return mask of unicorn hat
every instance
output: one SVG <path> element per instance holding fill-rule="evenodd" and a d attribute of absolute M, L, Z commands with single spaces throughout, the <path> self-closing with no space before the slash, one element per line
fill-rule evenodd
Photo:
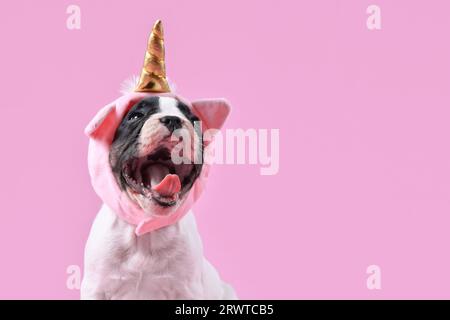
<path fill-rule="evenodd" d="M 165 216 L 148 214 L 121 189 L 112 171 L 109 159 L 110 150 L 116 130 L 125 116 L 133 105 L 144 98 L 151 96 L 160 96 L 173 97 L 183 102 L 201 119 L 203 132 L 210 129 L 220 129 L 228 116 L 230 109 L 228 102 L 223 99 L 204 99 L 191 102 L 171 92 L 166 76 L 164 38 L 162 23 L 159 19 L 154 25 L 149 38 L 143 66 L 138 83 L 133 92 L 127 93 L 100 109 L 87 126 L 85 130 L 86 135 L 90 138 L 88 154 L 88 166 L 92 185 L 95 191 L 105 204 L 121 218 L 128 223 L 135 226 L 135 234 L 141 235 L 175 223 L 181 219 L 190 209 L 198 199 L 204 188 L 210 167 L 208 163 L 203 164 L 201 173 L 191 188 L 185 195 L 175 211 Z"/>

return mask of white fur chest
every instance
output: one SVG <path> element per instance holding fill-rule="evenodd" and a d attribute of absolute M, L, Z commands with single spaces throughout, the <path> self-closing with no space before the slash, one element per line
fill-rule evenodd
<path fill-rule="evenodd" d="M 146 234 L 138 237 L 134 234 L 134 227 L 122 221 L 107 207 L 103 206 L 96 218 L 92 227 L 85 251 L 85 275 L 83 280 L 81 292 L 82 298 L 91 299 L 189 299 L 208 298 L 212 293 L 220 298 L 223 291 L 222 281 L 214 281 L 217 274 L 214 269 L 211 275 L 210 265 L 203 257 L 201 241 L 198 235 L 193 214 L 189 213 L 176 224 Z"/>

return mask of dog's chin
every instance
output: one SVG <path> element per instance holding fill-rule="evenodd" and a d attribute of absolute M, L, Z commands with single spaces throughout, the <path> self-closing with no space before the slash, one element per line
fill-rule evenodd
<path fill-rule="evenodd" d="M 127 188 L 127 192 L 131 199 L 145 212 L 147 216 L 167 216 L 174 212 L 178 209 L 181 200 L 179 196 L 174 199 L 163 198 L 157 195 L 149 197 L 135 192 L 134 190 Z"/>
<path fill-rule="evenodd" d="M 194 164 L 182 164 L 176 165 L 171 161 L 169 149 L 161 148 L 145 156 L 128 160 L 123 166 L 122 171 L 122 176 L 125 182 L 125 189 L 131 199 L 148 215 L 157 215 L 166 216 L 176 211 L 192 187 L 199 174 L 199 167 Z"/>

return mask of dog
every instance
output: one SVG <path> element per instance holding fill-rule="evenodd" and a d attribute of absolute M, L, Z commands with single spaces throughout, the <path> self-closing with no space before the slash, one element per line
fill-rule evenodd
<path fill-rule="evenodd" d="M 235 299 L 236 295 L 231 286 L 223 282 L 214 268 L 203 256 L 201 240 L 198 233 L 193 213 L 189 210 L 187 214 L 175 223 L 141 235 L 136 235 L 135 226 L 122 219 L 104 203 L 92 226 L 85 250 L 85 267 L 81 290 L 81 299 Z M 130 108 L 116 129 L 109 153 L 109 165 L 120 190 L 148 216 L 167 217 L 177 211 L 201 175 L 204 164 L 189 163 L 173 164 L 171 153 L 180 142 L 179 138 L 173 139 L 175 130 L 183 130 L 189 134 L 200 151 L 202 146 L 201 132 L 195 129 L 195 123 L 201 121 L 189 106 L 174 96 L 149 96 L 141 99 Z M 223 102 L 213 104 L 204 104 L 206 117 L 223 122 L 228 112 L 228 105 Z M 201 112 L 201 103 L 196 110 Z M 95 124 L 98 132 L 101 125 Z"/>
<path fill-rule="evenodd" d="M 134 89 L 100 110 L 86 128 L 85 132 L 90 139 L 88 157 L 88 165 L 93 187 L 104 203 L 93 223 L 85 249 L 84 275 L 81 287 L 81 299 L 235 299 L 236 295 L 232 287 L 221 280 L 217 271 L 204 257 L 202 245 L 191 208 L 202 192 L 209 170 L 209 164 L 205 159 L 215 133 L 220 129 L 229 113 L 230 106 L 224 99 L 207 99 L 190 102 L 172 92 L 165 75 L 164 44 L 162 24 L 159 19 L 155 24 L 150 35 L 141 75 Z"/>

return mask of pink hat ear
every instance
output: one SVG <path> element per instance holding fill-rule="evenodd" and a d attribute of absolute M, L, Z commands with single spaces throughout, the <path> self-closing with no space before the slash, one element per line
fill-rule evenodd
<path fill-rule="evenodd" d="M 205 99 L 192 102 L 193 111 L 199 116 L 200 120 L 204 122 L 208 130 L 209 129 L 220 129 L 224 123 L 230 112 L 230 107 L 228 102 L 224 99 Z"/>
<path fill-rule="evenodd" d="M 115 104 L 109 104 L 102 108 L 94 117 L 89 123 L 85 129 L 85 133 L 88 137 L 93 138 L 105 137 L 109 132 L 108 128 L 115 122 L 114 116 L 116 107 L 115 108 Z"/>

